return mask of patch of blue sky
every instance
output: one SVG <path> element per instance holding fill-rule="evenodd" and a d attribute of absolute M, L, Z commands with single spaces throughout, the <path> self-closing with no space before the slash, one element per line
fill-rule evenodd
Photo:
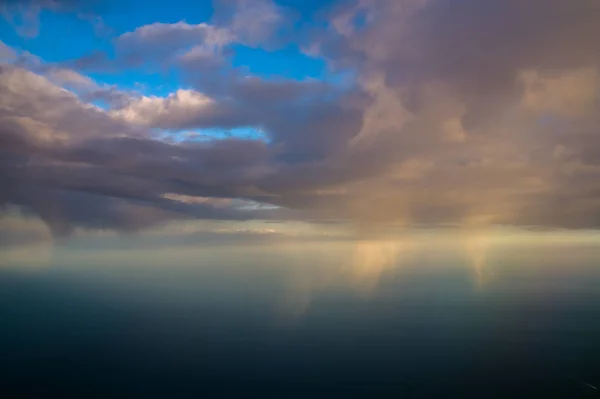
<path fill-rule="evenodd" d="M 296 45 L 290 45 L 281 50 L 271 51 L 247 47 L 240 45 L 234 45 L 235 50 L 232 60 L 232 65 L 250 75 L 258 76 L 265 79 L 274 79 L 281 78 L 299 80 L 313 79 L 323 81 L 337 88 L 336 92 L 330 93 L 334 96 L 345 93 L 346 89 L 350 90 L 355 87 L 357 72 L 350 69 L 333 70 L 324 58 L 315 57 L 302 53 Z"/>
<path fill-rule="evenodd" d="M 31 37 L 20 36 L 14 26 L 5 19 L 0 19 L 0 36 L 5 43 L 12 47 L 27 51 L 41 58 L 47 62 L 57 62 L 77 58 L 88 54 L 91 49 L 108 51 L 111 47 L 111 43 L 95 34 L 93 24 L 89 21 L 72 14 L 61 14 L 43 10 L 39 16 L 39 34 Z"/>
<path fill-rule="evenodd" d="M 20 49 L 24 49 L 24 44 L 28 40 L 18 35 L 13 25 L 7 19 L 0 17 L 0 40 L 7 45 L 11 47 Z"/>
<path fill-rule="evenodd" d="M 144 73 L 137 70 L 123 70 L 118 73 L 110 72 L 92 72 L 85 74 L 99 84 L 104 84 L 117 87 L 122 90 L 127 91 L 133 91 L 144 95 L 164 97 L 172 93 L 181 88 L 180 80 L 176 71 L 166 71 L 162 73 Z"/>
<path fill-rule="evenodd" d="M 124 1 L 108 2 L 106 6 L 101 8 L 101 14 L 103 29 L 95 29 L 99 20 L 72 13 L 60 13 L 47 10 L 42 10 L 39 15 L 39 34 L 31 37 L 21 36 L 13 24 L 5 18 L 0 18 L 0 36 L 7 45 L 30 52 L 49 62 L 63 61 L 80 57 L 89 54 L 90 50 L 108 52 L 112 51 L 112 38 L 128 31 L 132 31 L 141 26 L 158 22 L 173 23 L 184 20 L 189 23 L 198 23 L 208 21 L 213 13 L 211 1 L 183 0 L 169 0 L 169 7 L 164 7 L 164 2 L 156 0 L 128 0 Z M 19 20 L 19 16 L 15 15 L 15 22 L 19 25 L 24 25 Z"/>
<path fill-rule="evenodd" d="M 360 30 L 365 29 L 368 25 L 368 13 L 366 9 L 362 9 L 357 12 L 352 21 L 352 25 L 353 24 L 355 29 Z"/>
<path fill-rule="evenodd" d="M 281 207 L 275 205 L 253 201 L 241 199 L 232 199 L 232 207 L 239 210 L 253 211 L 260 210 L 265 210 L 280 209 Z"/>
<path fill-rule="evenodd" d="M 173 23 L 181 21 L 185 21 L 191 24 L 195 24 L 208 21 L 213 13 L 213 9 L 211 1 L 203 0 L 169 0 L 168 7 L 165 7 L 165 2 L 161 0 L 129 0 L 125 1 L 115 1 L 110 3 L 103 15 L 105 23 L 113 29 L 116 34 L 121 34 L 129 31 L 133 31 L 137 27 L 158 22 L 167 23 Z"/>
<path fill-rule="evenodd" d="M 344 2 L 348 2 L 348 0 L 276 0 L 276 3 L 281 6 L 286 7 L 295 11 L 303 19 L 308 19 L 312 18 L 315 13 L 319 13 L 327 10 L 339 3 Z"/>
<path fill-rule="evenodd" d="M 247 140 L 258 140 L 268 142 L 268 139 L 266 134 L 258 128 L 249 126 L 228 129 L 218 128 L 210 128 L 163 132 L 167 139 L 177 142 L 204 142 L 208 141 L 229 139 L 233 138 Z"/>
<path fill-rule="evenodd" d="M 252 48 L 241 45 L 233 45 L 234 54 L 232 60 L 232 66 L 245 70 L 247 73 L 263 77 L 281 77 L 293 79 L 299 79 L 314 78 L 318 79 L 326 77 L 327 67 L 326 62 L 322 59 L 309 56 L 302 53 L 296 45 L 289 45 L 282 49 L 274 51 L 269 51 L 258 48 Z"/>

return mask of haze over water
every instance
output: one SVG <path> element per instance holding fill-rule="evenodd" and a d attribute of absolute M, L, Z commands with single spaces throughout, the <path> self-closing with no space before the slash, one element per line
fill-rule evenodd
<path fill-rule="evenodd" d="M 0 272 L 2 329 L 1 389 L 39 395 L 54 395 L 148 397 L 197 397 L 201 395 L 239 397 L 442 397 L 593 397 L 600 378 L 600 320 L 600 267 L 600 249 L 596 234 L 505 232 L 461 237 L 458 232 L 420 232 L 399 238 L 367 241 L 313 241 L 255 245 L 231 244 L 209 247 L 182 247 L 170 250 L 137 247 L 139 238 L 123 238 L 119 249 L 85 250 L 57 246 L 43 263 L 27 268 L 25 263 L 5 264 Z"/>

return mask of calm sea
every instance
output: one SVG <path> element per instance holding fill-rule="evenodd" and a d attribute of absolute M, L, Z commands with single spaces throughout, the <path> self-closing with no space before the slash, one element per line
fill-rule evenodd
<path fill-rule="evenodd" d="M 0 270 L 0 397 L 30 397 L 249 398 L 374 398 L 379 397 L 402 398 L 558 398 L 599 397 L 600 379 L 600 247 L 597 241 L 557 238 L 497 241 L 483 237 L 448 243 L 432 242 L 425 239 L 318 243 L 255 244 L 208 247 L 101 249 L 56 249 L 42 265 L 10 264 Z"/>

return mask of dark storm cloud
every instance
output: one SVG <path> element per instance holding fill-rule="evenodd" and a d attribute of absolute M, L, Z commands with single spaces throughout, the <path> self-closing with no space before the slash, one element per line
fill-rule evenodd
<path fill-rule="evenodd" d="M 228 105 L 227 113 L 221 113 L 224 127 L 229 122 L 245 125 L 257 126 L 270 138 L 273 144 L 281 146 L 281 157 L 286 157 L 288 161 L 305 161 L 321 159 L 342 149 L 352 137 L 359 132 L 361 121 L 361 110 L 356 107 L 339 104 L 347 94 L 326 83 L 311 80 L 297 81 L 283 79 L 269 80 L 252 77 L 242 77 L 230 81 L 227 87 L 213 88 L 200 83 L 200 88 L 216 98 L 229 98 L 223 103 Z M 191 118 L 186 127 L 191 128 L 196 126 L 197 121 Z"/>
<path fill-rule="evenodd" d="M 150 140 L 114 139 L 90 141 L 80 145 L 68 146 L 38 145 L 25 139 L 23 134 L 4 128 L 0 132 L 3 157 L 0 167 L 0 175 L 4 188 L 1 202 L 25 207 L 39 216 L 58 234 L 66 234 L 74 227 L 97 229 L 137 230 L 171 220 L 187 218 L 235 220 L 245 220 L 255 217 L 247 212 L 200 203 L 189 203 L 165 198 L 162 194 L 175 193 L 186 195 L 230 198 L 244 195 L 243 167 L 254 160 L 255 144 L 223 143 L 208 147 L 182 148 Z M 174 156 L 181 160 L 170 161 Z"/>

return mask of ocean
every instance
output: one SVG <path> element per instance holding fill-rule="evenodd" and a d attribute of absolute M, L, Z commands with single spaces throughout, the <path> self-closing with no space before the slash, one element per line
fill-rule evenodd
<path fill-rule="evenodd" d="M 597 239 L 567 239 L 557 234 L 551 237 L 503 240 L 480 238 L 444 243 L 427 239 L 244 244 L 157 249 L 132 247 L 118 250 L 57 248 L 41 264 L 8 263 L 0 269 L 0 394 L 5 397 L 242 398 L 378 398 L 537 398 L 599 397 L 600 378 L 600 247 Z"/>

